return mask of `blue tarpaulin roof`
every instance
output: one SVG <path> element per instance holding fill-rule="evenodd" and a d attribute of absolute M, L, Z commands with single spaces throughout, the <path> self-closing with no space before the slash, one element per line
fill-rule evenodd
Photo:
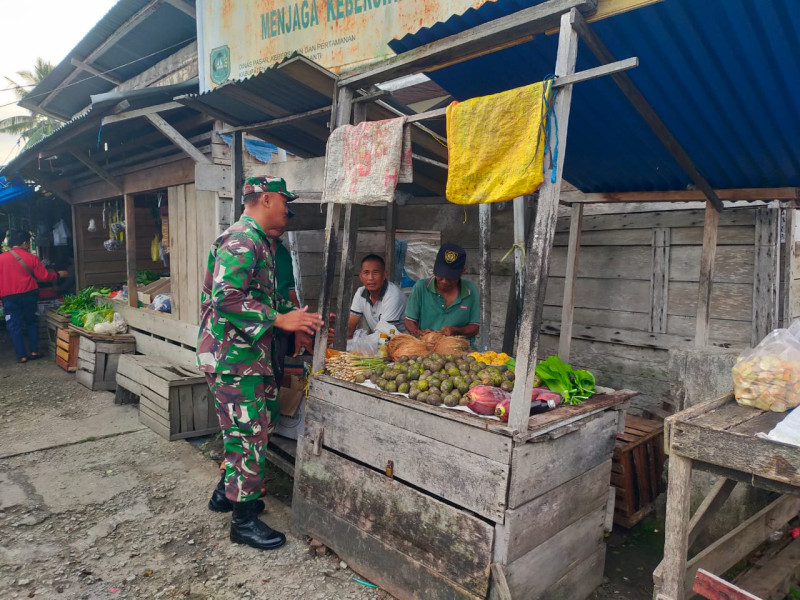
<path fill-rule="evenodd" d="M 278 152 L 278 146 L 265 141 L 244 138 L 244 148 L 246 152 L 261 162 L 266 163 L 271 161 L 272 155 Z M 216 134 L 224 141 L 226 145 L 231 146 L 233 137 L 231 134 L 221 134 L 217 132 Z"/>
<path fill-rule="evenodd" d="M 800 35 L 800 15 L 796 0 L 667 0 L 591 23 L 592 27 L 617 60 L 638 55 L 641 64 L 627 73 L 711 185 L 719 189 L 800 186 Z M 564 178 L 585 192 L 613 192 L 684 189 L 691 182 L 609 76 L 574 85 L 564 172 Z M 429 77 L 459 100 L 499 92 L 541 80 L 553 71 L 559 35 L 541 35 L 529 42 L 429 73 Z M 541 2 L 527 0 L 497 0 L 389 43 L 398 54 Z M 599 65 L 583 42 L 578 50 L 578 71 Z"/>
<path fill-rule="evenodd" d="M 19 178 L 15 178 L 8 180 L 4 177 L 0 177 L 0 206 L 32 198 L 35 193 L 33 187 L 26 185 L 23 180 Z"/>

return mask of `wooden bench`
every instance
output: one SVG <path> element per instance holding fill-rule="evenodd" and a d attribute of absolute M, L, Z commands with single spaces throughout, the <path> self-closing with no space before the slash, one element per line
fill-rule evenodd
<path fill-rule="evenodd" d="M 118 394 L 118 403 L 124 403 L 130 400 L 130 395 L 138 397 L 140 421 L 166 440 L 173 440 L 206 435 L 219 431 L 218 421 L 212 396 L 204 375 L 197 370 L 171 363 L 163 358 L 138 355 L 126 355 L 121 357 L 117 371 L 117 385 L 124 390 Z"/>

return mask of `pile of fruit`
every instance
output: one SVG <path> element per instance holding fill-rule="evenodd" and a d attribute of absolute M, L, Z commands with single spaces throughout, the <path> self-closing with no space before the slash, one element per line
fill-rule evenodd
<path fill-rule="evenodd" d="M 478 361 L 488 365 L 498 366 L 507 364 L 512 358 L 504 352 L 498 353 L 493 351 L 481 352 L 473 352 L 467 355 L 474 358 Z"/>
<path fill-rule="evenodd" d="M 497 388 L 510 393 L 514 386 L 514 370 L 502 365 L 487 365 L 479 361 L 473 356 L 460 357 L 434 353 L 424 356 L 400 356 L 397 362 L 385 366 L 375 365 L 366 376 L 383 391 L 407 394 L 411 399 L 437 406 L 443 404 L 450 407 L 470 404 L 468 393 L 472 387 L 483 385 Z"/>

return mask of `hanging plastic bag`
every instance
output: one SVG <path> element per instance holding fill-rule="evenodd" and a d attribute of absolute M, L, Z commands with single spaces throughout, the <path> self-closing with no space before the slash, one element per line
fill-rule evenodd
<path fill-rule="evenodd" d="M 753 349 L 747 351 L 740 356 L 732 370 L 735 397 L 739 404 L 776 412 L 782 412 L 800 405 L 800 341 L 786 329 L 777 329 L 770 333 Z"/>

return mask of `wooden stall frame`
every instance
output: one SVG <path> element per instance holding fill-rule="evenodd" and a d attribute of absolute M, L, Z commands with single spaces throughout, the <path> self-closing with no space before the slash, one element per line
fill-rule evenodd
<path fill-rule="evenodd" d="M 683 600 L 690 596 L 695 574 L 701 568 L 720 576 L 764 542 L 770 533 L 795 517 L 800 509 L 800 455 L 792 446 L 759 439 L 755 433 L 768 431 L 783 418 L 784 414 L 741 406 L 729 394 L 676 413 L 665 421 L 665 447 L 669 455 L 669 483 L 667 493 L 664 558 L 654 572 L 654 600 Z M 783 494 L 767 506 L 689 559 L 687 555 L 690 547 L 724 503 L 738 482 Z M 719 475 L 718 480 L 694 514 L 690 516 L 690 489 L 691 473 L 696 469 Z"/>

